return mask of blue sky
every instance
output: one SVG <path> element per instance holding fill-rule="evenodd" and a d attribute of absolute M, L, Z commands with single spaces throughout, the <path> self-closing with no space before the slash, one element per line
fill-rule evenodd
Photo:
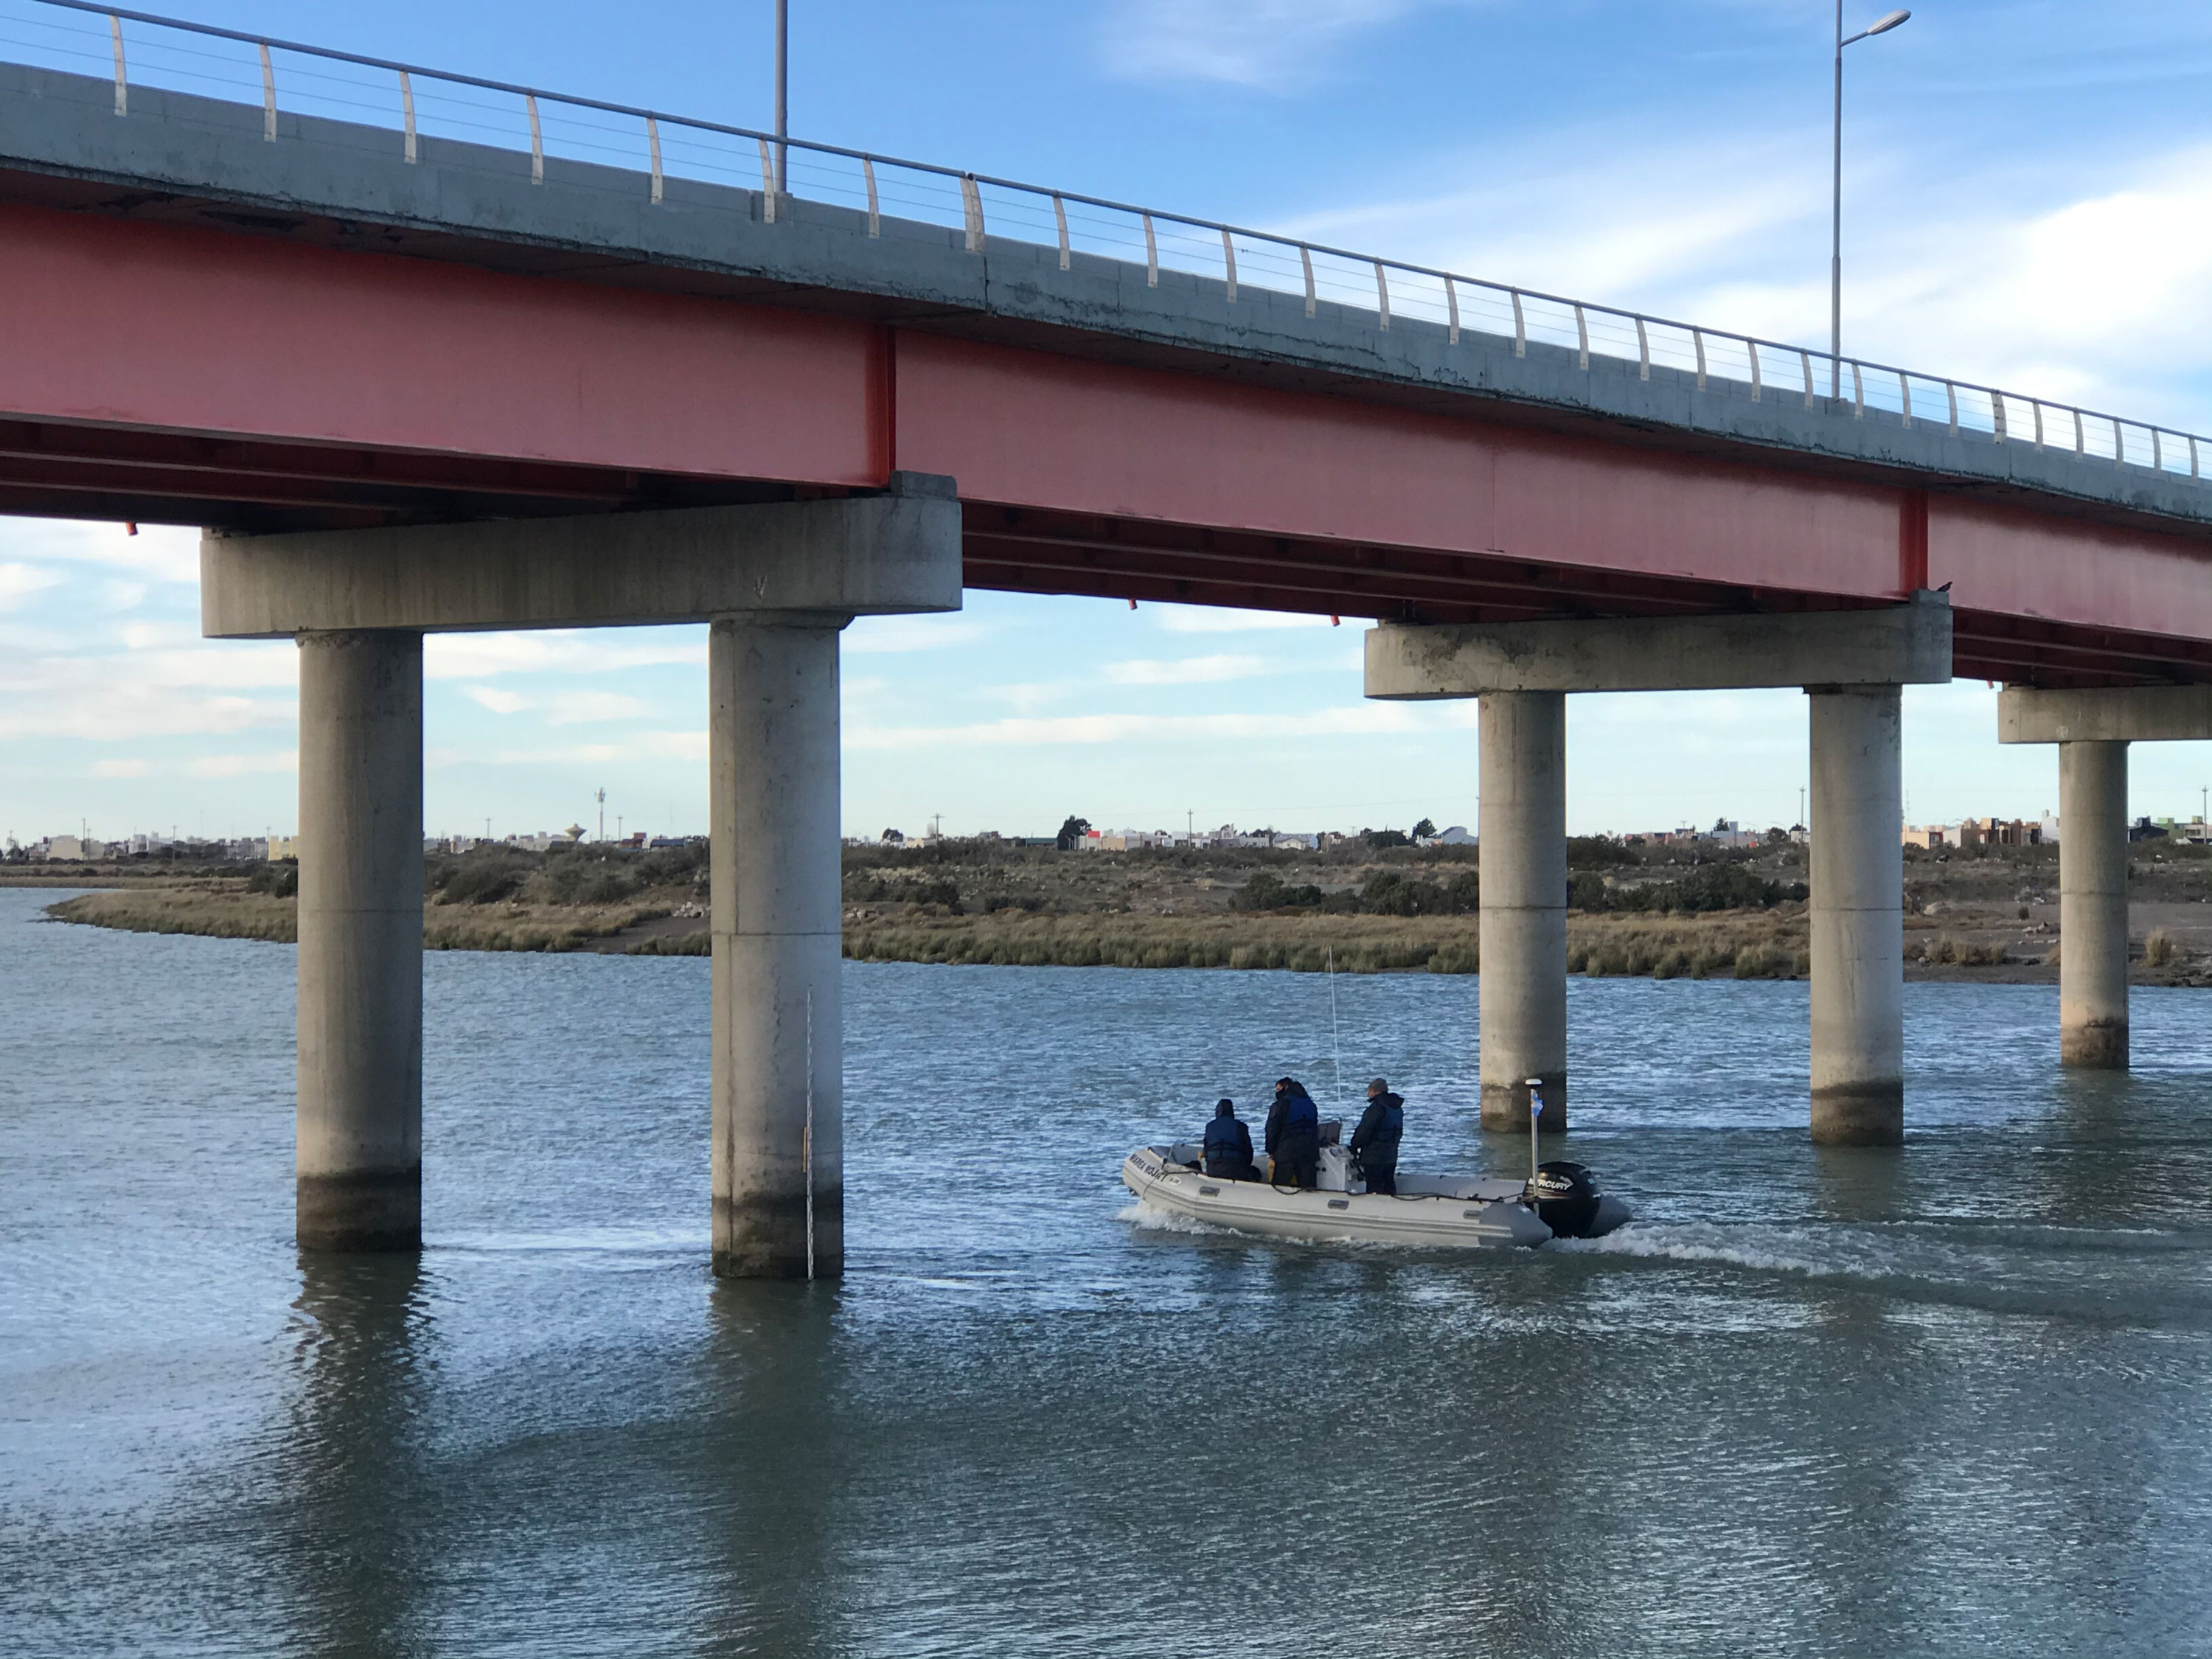
<path fill-rule="evenodd" d="M 1826 337 L 1830 7 L 1817 0 L 1084 0 L 902 4 L 793 0 L 793 132 L 1231 220 L 1784 339 Z M 2212 8 L 2167 0 L 2124 6 L 1930 0 L 1905 28 L 1850 49 L 1845 340 L 1857 352 L 2212 433 Z M 1235 822 L 1295 828 L 1475 818 L 1473 707 L 1381 707 L 1359 697 L 1358 626 L 975 593 L 959 617 L 860 622 L 846 635 L 847 830 L 1050 830 L 1068 811 L 1116 825 Z M 0 836 L 171 828 L 229 834 L 289 830 L 296 820 L 292 647 L 200 642 L 190 534 L 0 520 Z M 598 787 L 627 828 L 684 832 L 705 826 L 703 630 L 681 629 L 438 639 L 429 653 L 428 827 L 500 834 L 590 821 Z M 747 125 L 769 119 L 768 0 L 718 5 L 177 3 L 197 19 Z M 1795 817 L 1805 771 L 1803 698 L 1770 694 L 1579 699 L 1570 711 L 1570 819 L 1577 830 Z M 2055 806 L 2051 752 L 1996 748 L 1992 694 L 1976 683 L 1908 694 L 1906 784 L 1915 820 Z M 2137 747 L 2134 810 L 2194 811 L 2212 774 L 2212 744 Z M 0 0 L 0 53 L 41 8 Z M 1850 0 L 1855 27 L 1887 8 Z"/>

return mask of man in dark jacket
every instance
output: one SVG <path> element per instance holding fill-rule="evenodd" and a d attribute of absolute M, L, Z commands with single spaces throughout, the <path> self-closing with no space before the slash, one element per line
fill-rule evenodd
<path fill-rule="evenodd" d="M 1235 1116 L 1233 1101 L 1225 1097 L 1218 1102 L 1216 1115 L 1205 1131 L 1203 1138 L 1203 1171 L 1209 1177 L 1237 1181 L 1256 1180 L 1251 1139 L 1247 1126 Z"/>
<path fill-rule="evenodd" d="M 1311 1190 L 1317 1185 L 1319 1147 L 1319 1111 L 1302 1085 L 1287 1077 L 1278 1080 L 1265 1132 L 1265 1146 L 1273 1160 L 1270 1180 L 1275 1186 Z"/>
<path fill-rule="evenodd" d="M 1368 1087 L 1368 1105 L 1351 1139 L 1349 1150 L 1352 1163 L 1364 1176 L 1369 1194 L 1395 1194 L 1395 1174 L 1403 1127 L 1403 1100 L 1389 1091 L 1385 1079 L 1375 1078 Z"/>

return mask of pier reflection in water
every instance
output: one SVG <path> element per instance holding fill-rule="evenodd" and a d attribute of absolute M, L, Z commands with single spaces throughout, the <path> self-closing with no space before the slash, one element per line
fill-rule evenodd
<path fill-rule="evenodd" d="M 9 1652 L 924 1654 L 1038 1650 L 1522 1654 L 2212 1653 L 2212 1059 L 2198 994 L 2138 994 L 2134 1077 L 2058 1075 L 2047 990 L 1911 988 L 1912 1142 L 1903 1152 L 1816 1151 L 1806 1144 L 1802 986 L 1577 981 L 1574 1144 L 1646 1218 L 1615 1239 L 1508 1258 L 1276 1244 L 1136 1224 L 1113 1181 L 1121 1152 L 1292 1070 L 1334 1104 L 1323 985 L 1283 975 L 848 967 L 852 1273 L 839 1285 L 717 1285 L 706 1274 L 704 963 L 439 954 L 428 961 L 428 1249 L 419 1261 L 301 1259 L 289 1245 L 289 952 L 278 947 L 34 926 L 36 895 L 0 893 L 0 957 L 17 992 L 0 1054 L 0 1649 Z M 1520 1161 L 1472 1133 L 1474 981 L 1412 976 L 1340 981 L 1347 1083 L 1384 1071 L 1411 1102 L 1408 1161 Z"/>

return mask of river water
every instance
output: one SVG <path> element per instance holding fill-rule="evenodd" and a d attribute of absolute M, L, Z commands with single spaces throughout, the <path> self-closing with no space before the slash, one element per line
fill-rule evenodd
<path fill-rule="evenodd" d="M 1574 981 L 1574 1152 L 1643 1218 L 1608 1241 L 1508 1256 L 1261 1243 L 1144 1224 L 1115 1181 L 1130 1145 L 1194 1132 L 1221 1091 L 1256 1105 L 1282 1070 L 1335 1094 L 1329 981 L 1294 975 L 847 964 L 848 1275 L 835 1285 L 716 1284 L 707 1273 L 707 965 L 702 960 L 434 953 L 426 961 L 426 1230 L 420 1261 L 301 1260 L 290 1246 L 292 951 L 264 944 L 117 934 L 39 921 L 51 892 L 0 896 L 0 1652 L 42 1654 L 1873 1655 L 2212 1654 L 2212 999 L 2138 990 L 2132 1077 L 2062 1076 L 2047 988 L 1909 986 L 1910 1144 L 1902 1152 L 1816 1152 L 1804 1136 L 1805 988 L 1787 982 Z M 1409 1098 L 1407 1162 L 1516 1170 L 1523 1151 L 1474 1133 L 1476 980 L 1388 975 L 1334 981 L 1345 1084 L 1382 1070 Z"/>

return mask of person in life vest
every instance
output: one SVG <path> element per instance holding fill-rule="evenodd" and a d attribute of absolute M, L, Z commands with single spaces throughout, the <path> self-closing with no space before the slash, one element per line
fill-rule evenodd
<path fill-rule="evenodd" d="M 1258 1175 L 1254 1166 L 1252 1141 L 1247 1126 L 1235 1115 L 1233 1100 L 1224 1097 L 1218 1103 L 1215 1116 L 1206 1127 L 1203 1136 L 1203 1172 L 1209 1177 L 1237 1181 L 1255 1180 Z"/>
<path fill-rule="evenodd" d="M 1319 1119 L 1317 1108 L 1302 1085 L 1288 1077 L 1279 1079 L 1265 1130 L 1265 1147 L 1273 1160 L 1271 1178 L 1273 1185 L 1310 1190 L 1317 1186 L 1319 1149 Z"/>
<path fill-rule="evenodd" d="M 1395 1194 L 1400 1144 L 1402 1136 L 1404 1103 L 1401 1097 L 1389 1091 L 1385 1079 L 1372 1079 L 1368 1088 L 1368 1105 L 1350 1141 L 1349 1151 L 1352 1164 L 1364 1176 L 1369 1194 Z"/>

